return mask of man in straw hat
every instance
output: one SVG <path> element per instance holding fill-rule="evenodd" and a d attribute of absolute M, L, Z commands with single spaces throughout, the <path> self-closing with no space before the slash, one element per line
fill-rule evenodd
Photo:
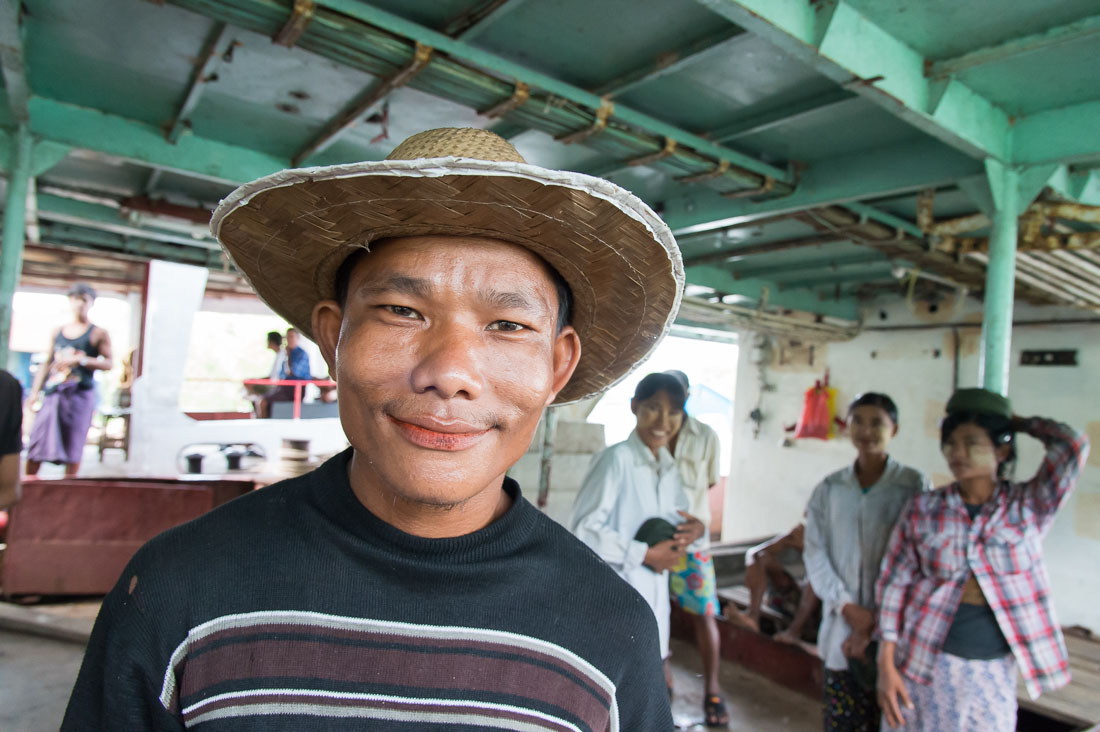
<path fill-rule="evenodd" d="M 340 391 L 340 416 L 351 448 L 311 473 L 258 491 L 154 539 L 135 556 L 102 606 L 62 729 L 203 729 L 431 730 L 668 730 L 672 725 L 653 615 L 646 603 L 592 552 L 527 502 L 505 472 L 526 450 L 544 408 L 596 395 L 623 377 L 654 348 L 674 318 L 683 285 L 682 263 L 670 231 L 643 202 L 606 180 L 527 165 L 508 142 L 483 130 L 427 131 L 407 139 L 384 161 L 282 172 L 241 187 L 213 215 L 212 228 L 240 271 L 269 305 L 319 345 Z"/>

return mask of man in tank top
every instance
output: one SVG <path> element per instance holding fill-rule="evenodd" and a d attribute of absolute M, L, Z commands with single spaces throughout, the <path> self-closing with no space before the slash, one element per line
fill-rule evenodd
<path fill-rule="evenodd" d="M 110 338 L 106 330 L 89 322 L 89 312 L 97 294 L 88 284 L 77 283 L 67 292 L 74 319 L 55 330 L 51 336 L 49 352 L 36 374 L 26 404 L 28 409 L 34 405 L 39 395 L 43 397 L 41 406 L 35 415 L 27 453 L 26 476 L 36 476 L 42 462 L 63 463 L 67 477 L 77 473 L 96 404 L 94 385 L 94 370 L 110 370 L 113 363 Z"/>

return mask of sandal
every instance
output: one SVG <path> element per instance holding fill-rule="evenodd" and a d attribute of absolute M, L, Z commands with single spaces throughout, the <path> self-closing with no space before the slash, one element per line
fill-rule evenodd
<path fill-rule="evenodd" d="M 712 728 L 727 728 L 729 721 L 729 715 L 724 701 L 721 696 L 713 695 L 704 698 L 703 706 L 705 718 L 705 726 Z"/>

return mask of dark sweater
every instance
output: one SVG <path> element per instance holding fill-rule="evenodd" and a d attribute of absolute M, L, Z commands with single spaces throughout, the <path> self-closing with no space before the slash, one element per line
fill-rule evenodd
<path fill-rule="evenodd" d="M 406 534 L 375 517 L 355 498 L 345 473 L 350 450 L 311 473 L 252 493 L 152 540 L 135 556 L 102 606 L 61 730 L 384 730 L 465 732 L 476 729 L 665 731 L 673 729 L 652 612 L 643 599 L 586 547 L 523 499 L 514 480 L 504 484 L 515 500 L 504 516 L 478 532 L 450 539 L 425 539 Z"/>

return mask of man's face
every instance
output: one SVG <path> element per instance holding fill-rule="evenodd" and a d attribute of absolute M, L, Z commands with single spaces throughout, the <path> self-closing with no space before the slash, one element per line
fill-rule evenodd
<path fill-rule="evenodd" d="M 93 302 L 90 296 L 83 294 L 74 294 L 69 296 L 69 302 L 74 318 L 78 320 L 86 320 Z"/>
<path fill-rule="evenodd" d="M 441 506 L 459 504 L 487 489 L 498 489 L 504 472 L 525 453 L 543 409 L 569 380 L 580 354 L 579 340 L 570 326 L 557 334 L 557 294 L 544 262 L 521 247 L 481 237 L 423 236 L 380 241 L 352 268 L 345 307 L 329 300 L 314 309 L 314 333 L 340 389 L 340 414 L 345 433 L 368 469 L 367 484 L 412 502 Z"/>
<path fill-rule="evenodd" d="M 891 439 L 897 432 L 897 426 L 886 411 L 880 407 L 866 404 L 855 407 L 848 416 L 847 425 L 851 441 L 861 455 L 871 456 L 884 454 Z"/>
<path fill-rule="evenodd" d="M 292 350 L 298 346 L 299 336 L 298 332 L 295 330 L 288 330 L 285 337 L 286 347 L 288 351 Z"/>

